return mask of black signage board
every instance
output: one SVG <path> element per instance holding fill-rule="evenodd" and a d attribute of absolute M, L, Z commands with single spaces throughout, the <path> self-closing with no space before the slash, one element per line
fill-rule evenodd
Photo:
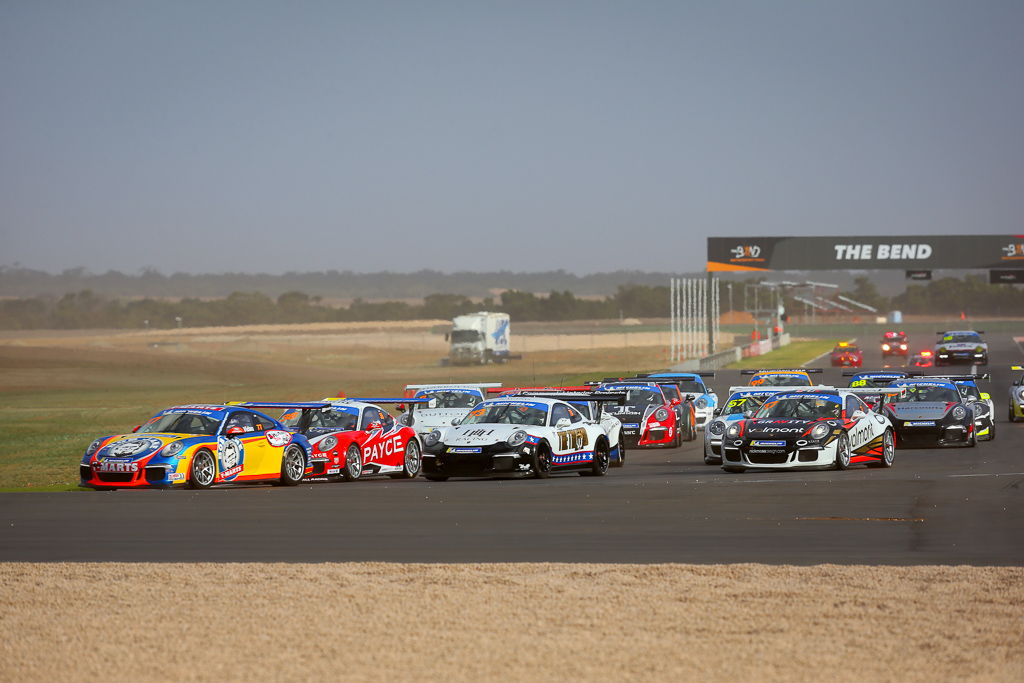
<path fill-rule="evenodd" d="M 708 237 L 707 254 L 707 268 L 708 272 L 729 271 L 834 270 L 871 270 L 888 269 L 911 270 L 1024 268 L 1024 235 L 948 235 L 801 237 Z"/>
<path fill-rule="evenodd" d="M 990 284 L 1024 284 L 1024 269 L 994 269 L 989 271 L 989 280 Z"/>
<path fill-rule="evenodd" d="M 906 279 L 923 281 L 932 279 L 932 270 L 906 270 Z"/>

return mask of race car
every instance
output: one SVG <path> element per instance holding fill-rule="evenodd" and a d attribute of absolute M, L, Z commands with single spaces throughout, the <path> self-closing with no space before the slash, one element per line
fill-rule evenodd
<path fill-rule="evenodd" d="M 696 414 L 694 402 L 695 395 L 680 392 L 678 385 L 674 380 L 659 380 L 658 383 L 676 414 L 677 423 L 681 441 L 692 441 L 696 439 L 697 430 L 696 421 Z"/>
<path fill-rule="evenodd" d="M 704 378 L 714 378 L 715 372 L 663 372 L 649 373 L 641 377 L 656 380 L 671 380 L 675 382 L 680 392 L 694 394 L 696 397 L 693 403 L 694 408 L 695 426 L 699 429 L 703 429 L 711 418 L 718 405 L 717 393 L 704 382 Z"/>
<path fill-rule="evenodd" d="M 471 410 L 465 419 L 454 425 L 433 431 L 424 438 L 423 476 L 432 481 L 443 481 L 451 477 L 487 477 L 499 475 L 516 475 L 546 478 L 561 472 L 578 472 L 585 475 L 602 476 L 607 472 L 611 459 L 608 436 L 600 423 L 587 418 L 567 401 L 580 400 L 580 394 L 562 396 L 513 396 L 488 399 Z M 614 402 L 622 399 L 593 392 L 587 399 L 599 402 Z"/>
<path fill-rule="evenodd" d="M 97 438 L 87 448 L 80 464 L 80 486 L 98 489 L 121 488 L 165 488 L 185 486 L 196 489 L 206 489 L 215 484 L 263 482 L 268 481 L 290 486 L 298 485 L 310 470 L 310 444 L 304 436 L 292 433 L 279 422 L 258 411 L 241 406 L 196 404 L 175 406 L 161 411 L 131 433 Z"/>
<path fill-rule="evenodd" d="M 861 390 L 820 386 L 812 390 L 778 393 L 768 397 L 751 418 L 735 421 L 725 429 L 723 444 L 723 470 L 730 472 L 740 472 L 750 469 L 771 469 L 826 468 L 844 469 L 860 463 L 875 467 L 892 467 L 895 445 L 893 426 L 887 418 L 870 410 L 857 395 Z"/>
<path fill-rule="evenodd" d="M 1008 413 L 1008 421 L 1015 422 L 1019 419 L 1024 419 L 1024 373 L 1015 379 L 1009 388 Z M 1024 370 L 1024 366 L 1015 365 L 1010 368 L 1016 371 L 1020 371 Z"/>
<path fill-rule="evenodd" d="M 887 331 L 883 333 L 880 344 L 883 360 L 889 356 L 901 356 L 906 357 L 909 353 L 909 343 L 907 333 L 900 331 Z"/>
<path fill-rule="evenodd" d="M 262 404 L 250 403 L 242 404 L 252 407 L 285 409 L 280 421 L 287 429 L 307 437 L 311 446 L 312 477 L 336 477 L 349 482 L 372 475 L 387 475 L 393 478 L 415 478 L 420 472 L 422 461 L 422 445 L 415 430 L 396 421 L 380 404 L 406 403 L 413 407 L 428 400 L 401 398 L 327 398 L 317 404 Z"/>
<path fill-rule="evenodd" d="M 405 397 L 412 399 L 426 399 L 428 402 L 419 406 L 414 415 L 411 411 L 403 413 L 398 419 L 404 425 L 413 427 L 421 436 L 437 428 L 450 425 L 453 419 L 464 417 L 468 411 L 486 398 L 485 392 L 489 389 L 500 388 L 501 383 L 467 383 L 463 384 L 444 384 L 406 385 L 404 392 Z M 404 412 L 405 406 L 399 405 L 398 409 Z"/>
<path fill-rule="evenodd" d="M 987 381 L 991 379 L 990 375 L 986 373 L 978 375 L 954 375 L 928 376 L 933 379 L 938 378 L 950 381 L 956 386 L 962 398 L 969 403 L 975 403 L 975 433 L 978 441 L 987 441 L 994 440 L 996 429 L 994 404 L 989 393 L 980 391 L 977 382 L 982 380 Z"/>
<path fill-rule="evenodd" d="M 601 406 L 605 401 L 592 401 L 590 395 L 594 388 L 590 386 L 564 386 L 562 387 L 527 387 L 496 389 L 488 389 L 488 393 L 499 393 L 503 396 L 536 396 L 540 397 L 559 396 L 566 400 L 587 419 L 601 424 L 608 438 L 611 461 L 610 467 L 623 467 L 626 460 L 626 450 L 622 440 L 622 424 L 620 420 L 602 410 Z M 601 398 L 606 399 L 617 398 L 610 392 L 603 392 Z M 625 399 L 625 393 L 618 398 Z"/>
<path fill-rule="evenodd" d="M 928 349 L 924 349 L 910 358 L 908 365 L 914 367 L 934 367 L 934 352 Z"/>
<path fill-rule="evenodd" d="M 843 371 L 841 375 L 852 377 L 847 387 L 860 389 L 869 388 L 876 388 L 881 389 L 889 386 L 890 382 L 912 376 L 921 376 L 921 372 L 917 371 L 879 370 L 877 371 Z M 873 409 L 877 408 L 881 400 L 882 392 L 876 394 L 862 393 L 860 398 Z"/>
<path fill-rule="evenodd" d="M 821 368 L 798 368 L 796 369 L 745 369 L 740 371 L 740 375 L 751 375 L 750 386 L 813 386 L 810 375 L 823 373 Z"/>
<path fill-rule="evenodd" d="M 861 367 L 863 364 L 863 354 L 859 347 L 849 342 L 840 341 L 833 349 L 830 355 L 831 367 Z"/>
<path fill-rule="evenodd" d="M 716 409 L 713 418 L 704 431 L 704 462 L 709 465 L 722 463 L 722 442 L 725 431 L 732 422 L 750 417 L 770 395 L 786 391 L 813 390 L 812 388 L 796 386 L 790 387 L 737 387 L 730 387 L 728 398 L 720 410 Z"/>
<path fill-rule="evenodd" d="M 668 399 L 660 383 L 653 381 L 626 380 L 622 381 L 601 382 L 597 385 L 596 392 L 605 392 L 626 393 L 626 398 L 621 403 L 604 405 L 603 409 L 622 422 L 622 438 L 627 447 L 679 447 L 683 441 L 685 425 L 681 424 L 675 406 L 672 402 L 680 399 Z"/>
<path fill-rule="evenodd" d="M 904 389 L 904 394 L 897 396 L 887 395 L 882 400 L 880 412 L 890 420 L 896 432 L 897 441 L 901 447 L 974 447 L 976 443 L 975 420 L 977 404 L 964 401 L 954 383 L 944 379 L 918 378 L 908 378 L 892 382 L 889 387 Z"/>
<path fill-rule="evenodd" d="M 980 336 L 984 331 L 962 330 L 956 331 L 937 332 L 941 337 L 934 347 L 934 362 L 936 366 L 941 366 L 956 363 L 962 363 L 982 365 L 988 365 L 988 345 Z"/>

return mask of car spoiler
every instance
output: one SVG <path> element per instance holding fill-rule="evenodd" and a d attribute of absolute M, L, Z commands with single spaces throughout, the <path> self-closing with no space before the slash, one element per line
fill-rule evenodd
<path fill-rule="evenodd" d="M 990 380 L 990 373 L 983 373 L 985 374 L 971 375 L 967 374 L 955 375 L 931 375 L 923 376 L 923 379 L 945 379 L 953 382 L 960 381 L 983 380 Z"/>
<path fill-rule="evenodd" d="M 1024 366 L 1018 365 L 1014 365 L 1010 366 L 1010 369 L 1013 370 L 1017 371 L 1024 370 Z"/>
<path fill-rule="evenodd" d="M 627 396 L 626 392 L 619 392 L 609 391 L 605 392 L 585 391 L 536 390 L 512 390 L 508 395 L 513 396 L 530 396 L 560 400 L 568 402 L 623 402 Z"/>
<path fill-rule="evenodd" d="M 502 383 L 438 383 L 434 384 L 413 384 L 405 386 L 405 390 L 432 389 L 436 388 L 441 389 L 445 387 L 458 388 L 488 388 L 501 387 Z"/>
<path fill-rule="evenodd" d="M 715 371 L 704 371 L 682 372 L 665 371 L 663 372 L 659 372 L 645 373 L 639 376 L 643 377 L 658 378 L 673 378 L 687 376 L 695 376 L 711 378 L 715 377 Z"/>
<path fill-rule="evenodd" d="M 740 375 L 753 375 L 764 372 L 804 372 L 810 374 L 820 374 L 824 371 L 820 368 L 766 368 L 762 369 L 740 369 Z"/>
<path fill-rule="evenodd" d="M 879 370 L 843 370 L 841 375 L 845 377 L 849 377 L 861 374 L 871 374 L 888 375 L 886 374 L 909 376 L 920 376 L 924 374 L 920 371 L 914 371 L 892 370 L 883 369 Z"/>
<path fill-rule="evenodd" d="M 906 393 L 906 387 L 879 387 L 877 388 L 859 387 L 857 388 L 840 388 L 842 392 L 858 395 L 880 395 L 878 394 L 904 396 Z"/>
<path fill-rule="evenodd" d="M 964 330 L 965 332 L 969 331 L 970 332 L 974 332 L 980 335 L 985 334 L 985 330 Z M 949 330 L 945 331 L 938 331 L 934 334 L 939 335 L 944 335 L 950 332 Z"/>
<path fill-rule="evenodd" d="M 326 408 L 330 407 L 331 404 L 327 402 L 287 402 L 229 401 L 225 405 L 237 406 L 251 408 L 280 409 L 286 410 L 288 409 L 311 410 Z"/>
<path fill-rule="evenodd" d="M 770 394 L 778 393 L 809 392 L 827 392 L 837 387 L 822 385 L 811 386 L 803 385 L 762 387 L 756 386 L 743 385 L 729 387 L 729 395 L 736 393 L 748 393 L 753 394 L 757 393 Z"/>
<path fill-rule="evenodd" d="M 519 393 L 534 392 L 587 392 L 592 391 L 592 387 L 583 385 L 578 386 L 544 386 L 522 387 L 489 388 L 486 393 L 491 394 L 505 394 L 515 392 Z"/>

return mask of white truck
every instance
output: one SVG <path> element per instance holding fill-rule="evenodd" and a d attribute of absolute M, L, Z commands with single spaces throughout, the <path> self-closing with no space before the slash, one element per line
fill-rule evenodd
<path fill-rule="evenodd" d="M 509 347 L 509 327 L 510 319 L 508 314 L 493 312 L 479 312 L 457 316 L 453 320 L 452 330 L 445 338 L 450 341 L 449 364 L 457 365 L 485 364 L 489 362 L 504 362 L 510 358 Z"/>

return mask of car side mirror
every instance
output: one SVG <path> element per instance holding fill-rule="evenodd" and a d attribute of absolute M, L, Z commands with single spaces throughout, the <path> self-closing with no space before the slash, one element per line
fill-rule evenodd
<path fill-rule="evenodd" d="M 986 401 L 991 399 L 991 398 L 990 394 L 986 392 L 982 392 L 980 395 L 981 399 Z"/>
<path fill-rule="evenodd" d="M 670 404 L 674 406 L 679 405 L 683 402 L 678 398 L 672 398 Z"/>
<path fill-rule="evenodd" d="M 396 406 L 396 409 L 400 412 L 404 412 L 406 408 L 405 403 L 401 403 Z"/>
<path fill-rule="evenodd" d="M 969 404 L 977 401 L 977 398 L 972 395 L 970 395 L 965 397 L 964 402 Z"/>
<path fill-rule="evenodd" d="M 747 410 L 743 412 L 744 417 L 746 418 L 750 418 L 753 416 L 754 412 L 753 410 Z"/>
<path fill-rule="evenodd" d="M 456 426 L 460 425 L 462 421 L 461 418 L 454 418 L 450 421 L 452 426 Z"/>
<path fill-rule="evenodd" d="M 137 425 L 132 429 L 132 433 L 134 433 L 138 431 L 141 427 L 141 425 Z"/>
<path fill-rule="evenodd" d="M 558 429 L 564 429 L 570 427 L 571 421 L 567 418 L 560 418 L 556 423 L 555 427 Z"/>
<path fill-rule="evenodd" d="M 858 409 L 854 411 L 851 416 L 851 419 L 857 420 L 865 418 L 867 414 L 862 410 Z"/>
<path fill-rule="evenodd" d="M 717 417 L 721 415 L 722 409 L 720 408 L 716 408 L 714 409 L 713 410 L 713 417 Z"/>
<path fill-rule="evenodd" d="M 243 427 L 237 426 L 232 426 L 227 428 L 226 433 L 228 435 L 239 435 L 244 433 Z"/>

